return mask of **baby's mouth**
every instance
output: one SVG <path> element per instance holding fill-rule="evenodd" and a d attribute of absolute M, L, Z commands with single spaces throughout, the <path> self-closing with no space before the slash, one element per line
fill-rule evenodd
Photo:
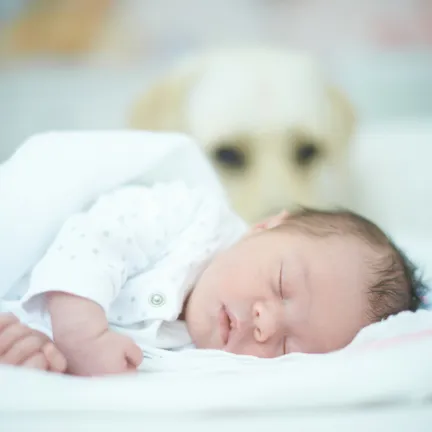
<path fill-rule="evenodd" d="M 223 304 L 219 313 L 219 319 L 220 331 L 223 345 L 226 346 L 231 336 L 231 332 L 235 327 L 235 319 L 226 306 Z"/>
<path fill-rule="evenodd" d="M 222 305 L 219 316 L 220 329 L 222 341 L 225 347 L 228 343 L 231 337 L 232 331 L 236 329 L 236 318 L 225 305 Z"/>
<path fill-rule="evenodd" d="M 237 329 L 237 320 L 234 314 L 225 306 L 225 311 L 228 317 L 228 318 L 230 325 L 230 330 L 233 330 Z"/>

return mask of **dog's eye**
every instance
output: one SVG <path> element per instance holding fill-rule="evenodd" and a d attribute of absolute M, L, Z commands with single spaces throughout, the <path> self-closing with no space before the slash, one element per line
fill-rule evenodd
<path fill-rule="evenodd" d="M 295 151 L 295 159 L 298 165 L 303 166 L 307 166 L 313 162 L 319 155 L 320 152 L 317 146 L 313 143 L 308 142 L 304 142 L 299 145 Z"/>
<path fill-rule="evenodd" d="M 234 169 L 241 169 L 245 167 L 246 162 L 246 158 L 245 154 L 242 150 L 237 147 L 230 145 L 224 145 L 220 146 L 214 150 L 213 155 L 214 160 L 221 165 Z"/>

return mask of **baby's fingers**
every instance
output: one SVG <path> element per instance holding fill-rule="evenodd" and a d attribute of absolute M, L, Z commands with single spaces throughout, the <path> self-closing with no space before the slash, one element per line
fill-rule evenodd
<path fill-rule="evenodd" d="M 10 313 L 1 313 L 0 316 L 0 332 L 8 326 L 19 322 L 18 318 L 14 315 Z"/>
<path fill-rule="evenodd" d="M 21 366 L 31 368 L 47 371 L 48 367 L 47 361 L 43 353 L 38 353 L 32 356 L 23 362 Z"/>
<path fill-rule="evenodd" d="M 43 352 L 48 363 L 50 370 L 54 372 L 62 373 L 66 371 L 67 365 L 66 358 L 57 348 L 53 343 L 49 342 L 43 348 Z"/>
<path fill-rule="evenodd" d="M 30 335 L 20 339 L 13 344 L 8 351 L 4 353 L 1 359 L 2 363 L 14 365 L 20 365 L 28 359 L 40 351 L 42 344 L 41 340 L 35 335 Z"/>
<path fill-rule="evenodd" d="M 0 332 L 0 357 L 4 355 L 20 340 L 32 334 L 32 329 L 22 325 L 19 321 L 5 326 Z"/>
<path fill-rule="evenodd" d="M 141 350 L 135 343 L 131 342 L 128 346 L 125 353 L 128 363 L 129 367 L 133 368 L 137 368 L 141 363 L 143 359 L 143 355 Z"/>

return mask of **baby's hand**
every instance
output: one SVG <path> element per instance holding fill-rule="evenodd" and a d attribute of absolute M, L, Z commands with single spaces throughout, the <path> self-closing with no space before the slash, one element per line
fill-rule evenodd
<path fill-rule="evenodd" d="M 66 361 L 63 355 L 46 335 L 23 324 L 13 314 L 0 314 L 0 364 L 28 367 L 47 371 L 60 372 L 64 372 L 66 368 Z"/>
<path fill-rule="evenodd" d="M 53 329 L 54 341 L 66 358 L 68 363 L 67 373 L 75 375 L 87 376 L 128 373 L 136 370 L 142 360 L 142 353 L 138 346 L 128 337 L 109 330 L 108 323 L 104 310 L 97 304 L 87 299 L 61 292 L 53 292 L 48 297 L 48 305 Z"/>
<path fill-rule="evenodd" d="M 58 343 L 67 358 L 68 364 L 67 373 L 83 376 L 92 376 L 112 374 L 118 374 L 134 372 L 142 361 L 142 351 L 130 338 L 115 332 L 108 329 L 95 338 L 87 339 L 79 342 L 76 340 L 72 343 Z"/>

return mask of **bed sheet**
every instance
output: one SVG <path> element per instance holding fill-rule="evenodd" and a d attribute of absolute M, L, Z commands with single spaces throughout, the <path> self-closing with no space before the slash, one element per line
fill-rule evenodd
<path fill-rule="evenodd" d="M 191 432 L 205 432 L 236 431 L 261 432 L 265 430 L 276 432 L 306 432 L 310 431 L 333 432 L 430 432 L 432 423 L 432 406 L 411 404 L 403 406 L 358 407 L 352 410 L 334 410 L 278 411 L 257 412 L 245 411 L 233 413 L 229 412 L 167 415 L 141 413 L 136 411 L 127 413 L 114 411 L 60 412 L 30 413 L 26 412 L 1 414 L 2 420 L 2 432 L 26 432 L 30 431 L 59 432 L 97 431 L 108 432 L 131 431 L 156 431 L 177 430 Z"/>
<path fill-rule="evenodd" d="M 318 355 L 294 354 L 278 359 L 255 359 L 218 362 L 219 367 L 215 369 L 215 358 L 202 351 L 178 354 L 179 364 L 185 364 L 183 355 L 193 355 L 199 362 L 188 362 L 189 368 L 173 368 L 157 359 L 145 359 L 147 370 L 136 375 L 87 379 L 45 373 L 4 366 L 0 368 L 0 415 L 5 425 L 25 427 L 30 421 L 43 427 L 57 425 L 60 421 L 71 427 L 82 422 L 112 421 L 111 426 L 124 420 L 136 426 L 141 422 L 146 427 L 174 426 L 178 422 L 193 426 L 211 423 L 212 427 L 237 424 L 255 430 L 259 424 L 268 425 L 273 422 L 277 427 L 303 425 L 313 427 L 319 417 L 328 428 L 335 420 L 341 429 L 327 430 L 344 430 L 357 417 L 359 424 L 353 424 L 350 430 L 360 430 L 358 425 L 376 426 L 379 419 L 381 425 L 380 430 L 414 430 L 396 428 L 409 423 L 416 430 L 430 430 L 432 423 L 432 311 L 420 311 L 414 314 L 405 313 L 364 329 L 348 347 L 338 352 Z M 176 353 L 170 358 L 175 361 Z"/>

